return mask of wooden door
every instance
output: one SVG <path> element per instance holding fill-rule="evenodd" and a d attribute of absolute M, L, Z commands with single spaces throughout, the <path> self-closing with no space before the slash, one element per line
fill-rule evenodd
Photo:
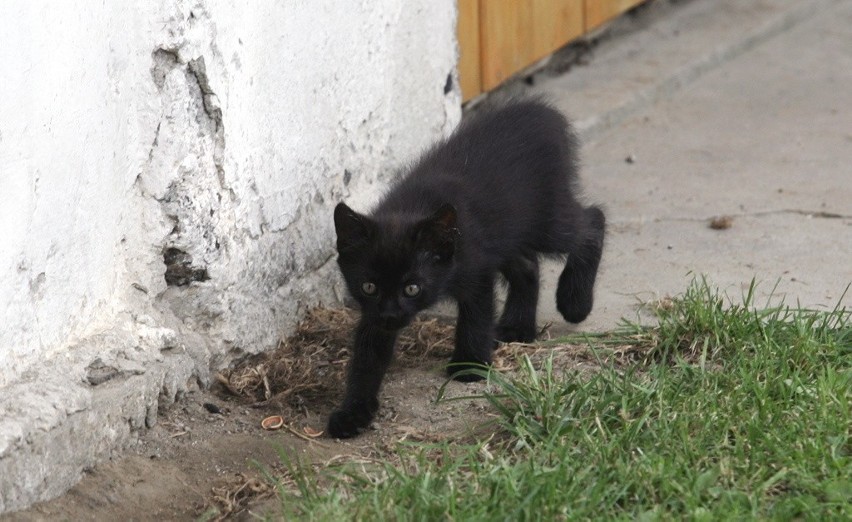
<path fill-rule="evenodd" d="M 485 91 L 494 88 L 514 73 L 546 56 L 583 33 L 583 0 L 541 0 L 525 1 L 503 0 L 480 0 L 480 46 L 481 88 Z"/>
<path fill-rule="evenodd" d="M 587 32 L 598 27 L 607 21 L 643 2 L 645 0 L 584 0 L 585 20 L 585 29 Z"/>
<path fill-rule="evenodd" d="M 460 54 L 459 61 L 460 80 L 463 97 L 466 100 L 495 87 L 520 70 L 532 64 L 606 21 L 645 0 L 458 0 L 458 19 L 457 30 Z"/>

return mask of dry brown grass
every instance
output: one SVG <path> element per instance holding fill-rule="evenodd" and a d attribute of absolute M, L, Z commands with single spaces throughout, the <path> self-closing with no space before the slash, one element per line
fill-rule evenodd
<path fill-rule="evenodd" d="M 256 477 L 252 477 L 242 473 L 238 473 L 226 483 L 218 487 L 213 488 L 207 511 L 200 519 L 216 522 L 222 521 L 243 513 L 248 505 L 253 502 L 271 497 L 274 491 L 273 487 L 268 483 Z"/>
<path fill-rule="evenodd" d="M 275 350 L 247 358 L 233 368 L 217 373 L 217 379 L 232 394 L 260 403 L 273 401 L 294 406 L 295 397 L 305 394 L 318 395 L 340 390 L 345 377 L 345 370 L 354 329 L 358 319 L 358 313 L 349 309 L 315 308 L 309 312 L 291 337 L 281 341 Z M 400 332 L 396 347 L 396 360 L 405 365 L 414 365 L 429 357 L 448 357 L 452 350 L 453 328 L 444 322 L 434 319 L 416 319 L 413 324 Z"/>

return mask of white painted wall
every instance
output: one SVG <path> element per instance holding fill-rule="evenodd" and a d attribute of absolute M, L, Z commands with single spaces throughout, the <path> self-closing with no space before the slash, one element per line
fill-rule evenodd
<path fill-rule="evenodd" d="M 143 44 L 150 37 L 151 27 L 132 21 L 150 19 L 154 13 L 91 5 L 89 9 L 74 8 L 72 3 L 9 1 L 0 5 L 0 190 L 0 386 L 7 384 L 25 368 L 63 346 L 109 313 L 117 303 L 121 257 L 120 240 L 124 232 L 118 223 L 133 210 L 127 208 L 134 175 L 146 160 L 143 142 L 157 119 L 152 110 L 154 95 L 146 63 L 151 59 Z"/>
<path fill-rule="evenodd" d="M 15 409 L 8 390 L 49 367 L 67 368 L 69 375 L 91 363 L 87 341 L 114 330 L 137 335 L 161 328 L 187 346 L 202 382 L 210 368 L 224 364 L 234 355 L 272 348 L 307 306 L 341 298 L 333 258 L 332 206 L 342 198 L 360 204 L 375 198 L 397 167 L 458 123 L 460 99 L 455 80 L 444 90 L 456 64 L 454 0 L 298 0 L 250 2 L 219 0 L 124 2 L 49 2 L 45 0 L 5 0 L 0 3 L 0 461 L 27 443 L 25 420 L 9 429 Z M 183 286 L 166 286 L 164 249 L 176 248 L 190 256 L 193 268 L 205 270 L 210 279 Z M 62 411 L 64 397 L 38 399 Z M 25 501 L 4 499 L 0 494 L 0 511 Z"/>
<path fill-rule="evenodd" d="M 253 352 L 271 345 L 297 308 L 289 301 L 299 279 L 331 256 L 330 206 L 352 192 L 363 196 L 376 190 L 371 184 L 434 137 L 452 128 L 459 116 L 457 91 L 444 95 L 445 82 L 455 65 L 453 2 L 388 0 L 364 2 L 315 1 L 261 2 L 216 1 L 182 2 L 60 2 L 9 0 L 0 5 L 0 335 L 0 386 L 8 384 L 29 366 L 91 332 L 110 325 L 117 311 L 138 305 L 127 298 L 132 283 L 143 285 L 152 301 L 164 292 L 162 247 L 175 244 L 208 269 L 210 282 L 168 290 L 166 298 L 186 317 L 217 315 L 222 319 L 210 327 L 228 343 Z M 189 71 L 189 61 L 204 61 L 210 104 L 221 109 L 221 130 L 204 112 L 197 78 Z M 175 222 L 166 215 L 178 216 L 180 231 L 170 235 Z"/>

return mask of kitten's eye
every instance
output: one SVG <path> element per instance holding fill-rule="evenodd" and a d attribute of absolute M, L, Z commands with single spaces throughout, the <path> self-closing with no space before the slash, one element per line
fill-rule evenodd
<path fill-rule="evenodd" d="M 375 284 L 371 282 L 365 282 L 361 285 L 361 289 L 364 294 L 368 296 L 373 296 L 377 293 L 377 288 Z"/>
<path fill-rule="evenodd" d="M 404 287 L 404 294 L 408 297 L 415 297 L 420 294 L 421 289 L 419 285 L 415 284 L 410 284 Z"/>

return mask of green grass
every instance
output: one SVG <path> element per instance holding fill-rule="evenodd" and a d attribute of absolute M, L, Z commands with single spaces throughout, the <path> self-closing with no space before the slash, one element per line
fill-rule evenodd
<path fill-rule="evenodd" d="M 852 519 L 852 408 L 852 322 L 847 310 L 818 311 L 782 306 L 754 309 L 754 284 L 740 302 L 733 303 L 700 279 L 666 308 L 658 310 L 659 324 L 649 328 L 627 323 L 615 333 L 584 338 L 602 354 L 612 345 L 640 344 L 646 357 L 634 364 L 603 364 L 599 372 L 559 372 L 550 358 L 538 367 L 525 358 L 516 374 L 487 373 L 495 392 L 483 396 L 500 415 L 499 428 L 492 439 L 471 444 L 403 444 L 384 462 L 346 464 L 320 469 L 289 463 L 289 481 L 278 483 L 282 518 L 305 520 L 559 520 L 592 519 L 658 520 L 799 519 L 811 520 Z"/>

